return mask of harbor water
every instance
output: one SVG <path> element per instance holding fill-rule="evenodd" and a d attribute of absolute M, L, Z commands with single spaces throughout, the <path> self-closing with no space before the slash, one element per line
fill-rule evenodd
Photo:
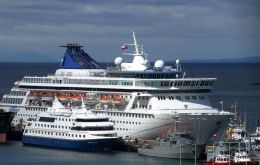
<path fill-rule="evenodd" d="M 186 71 L 186 74 L 196 77 L 205 77 L 218 78 L 214 88 L 213 92 L 210 96 L 213 106 L 217 108 L 221 108 L 220 100 L 224 102 L 223 106 L 224 110 L 231 111 L 231 106 L 235 99 L 238 104 L 238 112 L 242 119 L 246 118 L 246 126 L 248 131 L 250 132 L 254 131 L 258 117 L 260 119 L 260 85 L 251 85 L 260 81 L 260 64 L 223 63 L 209 64 L 190 63 L 188 64 L 182 64 L 182 68 Z M 119 151 L 100 153 L 89 153 L 73 151 L 23 146 L 20 141 L 9 141 L 8 143 L 0 145 L 0 165 L 24 164 L 28 165 L 39 164 L 61 164 L 65 165 L 68 164 L 107 165 L 113 164 L 122 165 L 134 164 L 137 165 L 143 165 L 147 164 L 152 165 L 161 165 L 176 164 L 189 165 L 194 164 L 194 160 L 179 160 L 141 156 L 133 152 L 125 152 Z M 1 95 L 8 93 L 13 86 L 15 81 L 20 80 L 26 75 L 34 76 L 41 76 L 49 74 L 53 74 L 59 65 L 55 63 L 1 63 L 0 68 L 0 91 Z M 203 161 L 197 161 L 197 164 L 202 164 Z"/>

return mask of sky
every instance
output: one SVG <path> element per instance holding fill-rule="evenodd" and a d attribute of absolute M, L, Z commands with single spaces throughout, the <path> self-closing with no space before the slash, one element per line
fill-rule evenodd
<path fill-rule="evenodd" d="M 84 46 L 84 50 L 90 54 L 96 60 L 102 62 L 111 62 L 117 57 L 129 58 L 121 54 L 121 46 L 126 43 L 132 43 L 132 32 L 135 31 L 138 41 L 142 43 L 150 61 L 154 61 L 158 59 L 168 60 L 183 59 L 208 59 L 231 58 L 240 58 L 254 56 L 260 56 L 260 0 L 139 0 L 0 0 L 0 62 L 59 62 L 64 54 L 64 48 L 58 46 L 70 43 L 78 43 Z"/>

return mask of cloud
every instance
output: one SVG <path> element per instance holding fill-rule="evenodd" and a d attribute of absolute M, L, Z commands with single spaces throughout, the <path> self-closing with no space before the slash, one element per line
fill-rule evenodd
<path fill-rule="evenodd" d="M 239 0 L 235 1 L 227 0 L 211 0 L 207 1 L 201 0 L 189 0 L 185 1 L 179 0 L 138 0 L 128 1 L 114 0 L 110 1 L 104 0 L 96 1 L 92 0 L 88 1 L 82 0 L 26 0 L 22 1 L 14 0 L 5 0 L 0 2 L 0 39 L 1 59 L 5 61 L 5 54 L 7 53 L 15 57 L 19 54 L 34 54 L 46 56 L 46 61 L 59 61 L 63 50 L 57 47 L 68 42 L 77 42 L 87 45 L 87 49 L 91 51 L 98 60 L 111 61 L 120 54 L 119 47 L 125 42 L 130 42 L 131 31 L 136 31 L 144 45 L 146 50 L 151 53 L 151 58 L 156 59 L 158 54 L 170 54 L 174 52 L 184 58 L 212 58 L 207 54 L 212 54 L 221 58 L 227 56 L 232 57 L 255 56 L 260 54 L 260 48 L 254 43 L 259 43 L 260 30 L 260 3 L 256 0 L 247 1 Z M 33 55 L 23 56 L 24 61 L 28 59 L 37 61 L 39 58 L 33 59 Z M 111 54 L 106 58 L 102 57 L 105 54 Z M 173 57 L 165 56 L 166 60 Z M 190 51 L 186 50 L 190 47 Z M 211 46 L 215 44 L 218 46 Z"/>

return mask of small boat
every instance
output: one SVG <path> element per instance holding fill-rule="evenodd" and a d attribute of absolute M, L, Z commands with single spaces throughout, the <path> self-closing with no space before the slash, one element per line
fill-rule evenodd
<path fill-rule="evenodd" d="M 215 158 L 214 160 L 211 160 L 204 163 L 203 165 L 230 165 L 231 163 L 230 156 L 228 155 L 222 154 L 218 154 Z"/>
<path fill-rule="evenodd" d="M 230 156 L 231 155 L 220 154 L 215 157 L 213 161 L 212 159 L 204 163 L 203 165 L 259 165 L 259 162 L 255 160 L 252 159 L 247 153 L 243 151 L 244 152 L 236 152 L 234 157 Z"/>
<path fill-rule="evenodd" d="M 192 143 L 192 140 L 188 134 L 174 132 L 170 132 L 164 137 L 158 140 L 157 144 L 153 145 L 148 144 L 144 143 L 143 147 L 138 148 L 138 153 L 141 155 L 169 158 L 179 159 L 180 157 L 183 159 L 193 159 L 198 158 L 199 155 L 197 154 L 196 149 L 197 146 Z"/>
<path fill-rule="evenodd" d="M 82 98 L 82 103 L 81 107 L 71 109 L 63 106 L 59 101 L 56 96 L 53 102 L 53 106 L 49 108 L 47 112 L 43 112 L 37 115 L 37 117 L 33 119 L 28 121 L 23 134 L 22 141 L 24 145 L 32 145 L 70 149 L 85 151 L 104 151 L 111 150 L 113 146 L 117 139 L 117 134 L 114 128 L 114 123 L 109 121 L 109 117 L 105 115 L 99 114 L 95 114 L 89 110 L 87 110 L 84 103 Z"/>
<path fill-rule="evenodd" d="M 229 142 L 222 141 L 217 142 L 219 143 L 214 144 L 213 149 L 212 148 L 211 152 L 207 152 L 207 161 L 202 165 L 257 165 L 260 163 L 258 162 L 252 158 L 252 156 L 247 153 L 249 152 L 246 147 L 245 149 L 243 146 L 244 142 L 240 142 L 228 141 Z"/>

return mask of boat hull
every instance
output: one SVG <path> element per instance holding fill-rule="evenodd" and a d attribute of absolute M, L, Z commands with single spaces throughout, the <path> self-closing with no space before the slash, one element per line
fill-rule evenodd
<path fill-rule="evenodd" d="M 47 147 L 59 148 L 76 150 L 85 151 L 110 151 L 113 146 L 117 138 L 96 139 L 84 139 L 80 140 L 70 139 L 60 139 L 48 138 L 44 137 L 30 136 L 25 135 L 22 137 L 22 141 L 24 145 L 34 145 L 38 146 Z"/>
<path fill-rule="evenodd" d="M 124 117 L 116 115 L 111 115 L 114 113 L 107 113 L 111 121 L 115 121 L 115 128 L 121 128 L 117 130 L 119 137 L 123 137 L 127 136 L 132 138 L 147 139 L 155 139 L 164 135 L 170 130 L 174 129 L 174 125 L 176 116 L 170 113 L 166 114 L 154 114 L 154 118 L 145 117 L 141 118 L 131 117 Z M 205 145 L 210 137 L 225 124 L 230 115 L 226 115 L 212 114 L 208 115 L 204 114 L 194 114 L 196 115 L 188 114 L 178 115 L 178 121 L 181 121 L 183 123 L 182 126 L 183 131 L 191 132 L 192 137 L 194 137 L 196 145 Z M 127 125 L 124 121 L 128 121 Z M 118 122 L 123 120 L 123 123 Z M 127 129 L 120 129 L 122 128 L 129 128 Z M 138 123 L 134 125 L 133 123 Z M 130 126 L 129 123 L 132 123 Z"/>
<path fill-rule="evenodd" d="M 11 125 L 11 122 L 14 117 L 15 114 L 11 112 L 0 112 L 0 143 L 5 143 L 7 139 L 7 133 L 10 129 Z"/>
<path fill-rule="evenodd" d="M 147 156 L 160 157 L 164 158 L 183 159 L 193 159 L 198 158 L 199 154 L 200 153 L 195 153 L 197 154 L 195 157 L 195 154 L 194 145 L 184 145 L 183 147 L 182 145 L 180 150 L 180 147 L 181 146 L 166 147 L 155 146 L 151 148 L 138 148 L 138 154 Z"/>
<path fill-rule="evenodd" d="M 255 161 L 251 161 L 249 162 L 225 162 L 221 163 L 213 162 L 206 162 L 202 165 L 259 165 L 259 162 Z"/>

